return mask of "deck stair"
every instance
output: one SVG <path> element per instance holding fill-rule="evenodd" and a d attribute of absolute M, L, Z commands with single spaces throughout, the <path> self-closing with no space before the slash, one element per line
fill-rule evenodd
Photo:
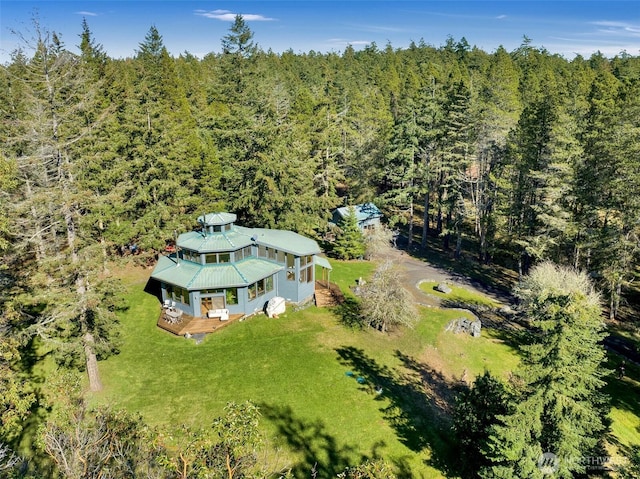
<path fill-rule="evenodd" d="M 336 306 L 344 302 L 344 297 L 339 287 L 334 283 L 330 283 L 326 281 L 316 281 L 314 298 L 317 307 L 329 307 Z"/>

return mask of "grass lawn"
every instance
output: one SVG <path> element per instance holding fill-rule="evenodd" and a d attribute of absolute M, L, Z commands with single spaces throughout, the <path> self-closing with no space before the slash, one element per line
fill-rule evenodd
<path fill-rule="evenodd" d="M 201 344 L 169 334 L 155 327 L 160 308 L 156 298 L 144 292 L 148 271 L 127 273 L 130 309 L 120 316 L 124 343 L 120 354 L 99 364 L 105 390 L 93 399 L 141 413 L 150 424 L 176 429 L 180 423 L 207 427 L 229 401 L 251 400 L 261 406 L 265 433 L 280 445 L 300 476 L 307 476 L 316 462 L 320 477 L 329 477 L 346 465 L 357 463 L 365 457 L 382 456 L 411 471 L 414 476 L 443 477 L 449 466 L 441 460 L 452 453 L 446 413 L 455 383 L 454 378 L 480 373 L 485 367 L 498 372 L 517 363 L 517 357 L 510 347 L 488 334 L 476 339 L 444 332 L 444 326 L 461 312 L 424 308 L 422 318 L 415 330 L 384 335 L 370 330 L 359 331 L 344 327 L 332 310 L 312 307 L 271 319 L 261 315 L 233 324 L 207 337 Z M 331 279 L 345 290 L 358 278 L 370 274 L 373 265 L 365 262 L 336 263 Z M 444 369 L 440 372 L 424 362 L 429 357 Z M 383 387 L 383 393 L 377 396 L 374 386 Z M 364 378 L 365 384 L 357 383 L 358 376 Z"/>
<path fill-rule="evenodd" d="M 100 363 L 104 391 L 95 396 L 94 400 L 141 413 L 148 423 L 176 432 L 181 423 L 207 428 L 229 401 L 251 400 L 260 406 L 264 431 L 294 470 L 296 477 L 308 477 L 315 464 L 318 478 L 335 477 L 335 473 L 368 457 L 380 456 L 395 463 L 402 477 L 438 478 L 456 476 L 451 467 L 459 453 L 452 444 L 449 417 L 453 394 L 461 379 L 471 380 L 485 368 L 503 377 L 518 365 L 517 351 L 497 333 L 484 329 L 480 338 L 444 332 L 445 325 L 452 319 L 461 315 L 460 311 L 422 307 L 420 320 L 414 330 L 401 330 L 386 335 L 370 330 L 357 330 L 343 326 L 335 310 L 311 307 L 295 312 L 291 309 L 275 320 L 261 315 L 236 323 L 206 337 L 200 345 L 156 328 L 160 307 L 156 298 L 144 292 L 149 270 L 129 270 L 123 275 L 128 287 L 129 310 L 120 315 L 124 342 L 120 354 Z M 364 262 L 334 262 L 331 277 L 345 291 L 361 276 L 366 278 L 372 272 L 372 264 Z M 637 418 L 638 410 L 619 404 L 620 418 L 614 418 L 614 424 L 630 424 L 625 442 L 634 440 L 632 421 Z M 633 396 L 623 400 L 633 402 Z"/>
<path fill-rule="evenodd" d="M 330 273 L 329 279 L 332 283 L 336 283 L 345 294 L 352 294 L 350 288 L 356 285 L 356 282 L 360 277 L 367 278 L 371 275 L 375 266 L 372 262 L 355 260 L 353 261 L 332 261 L 331 262 L 335 267 Z M 316 267 L 316 278 L 322 278 L 322 272 L 320 267 Z"/>
<path fill-rule="evenodd" d="M 439 283 L 434 281 L 424 281 L 419 284 L 420 289 L 426 293 L 435 296 L 440 299 L 460 303 L 464 303 L 472 305 L 479 305 L 493 307 L 501 306 L 499 302 L 481 293 L 453 284 L 446 284 L 452 291 L 448 294 L 443 293 L 435 289 Z"/>
<path fill-rule="evenodd" d="M 626 364 L 626 372 L 623 378 L 619 378 L 614 375 L 608 378 L 607 385 L 604 390 L 611 398 L 612 407 L 609 416 L 612 422 L 612 436 L 609 441 L 615 446 L 619 446 L 623 449 L 632 445 L 640 445 L 640 367 L 630 364 Z M 622 359 L 614 354 L 610 354 L 608 363 L 606 367 L 615 371 Z"/>

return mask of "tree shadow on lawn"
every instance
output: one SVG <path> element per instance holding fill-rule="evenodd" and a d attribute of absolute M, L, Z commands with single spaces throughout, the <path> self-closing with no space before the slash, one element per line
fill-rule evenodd
<path fill-rule="evenodd" d="M 370 455 L 357 454 L 355 447 L 347 445 L 340 446 L 334 437 L 327 432 L 325 424 L 321 420 L 311 421 L 306 421 L 296 416 L 290 406 L 274 406 L 266 404 L 260 404 L 261 415 L 277 427 L 277 437 L 282 437 L 286 440 L 289 449 L 302 455 L 302 460 L 291 467 L 292 477 L 326 479 L 335 478 L 337 474 L 344 471 L 346 467 L 355 465 L 370 459 L 376 459 L 381 457 L 377 450 L 385 445 L 381 443 L 375 445 Z M 407 465 L 401 462 L 395 464 L 399 478 L 412 478 Z"/>
<path fill-rule="evenodd" d="M 360 304 L 358 300 L 352 296 L 346 295 L 344 301 L 334 308 L 334 312 L 338 317 L 339 321 L 345 326 L 355 329 L 362 329 L 362 317 Z"/>
<path fill-rule="evenodd" d="M 430 448 L 431 456 L 427 464 L 448 475 L 455 475 L 459 473 L 457 459 L 459 455 L 456 446 L 451 427 L 451 411 L 458 385 L 449 381 L 439 372 L 396 350 L 395 354 L 404 366 L 405 371 L 393 370 L 386 366 L 382 366 L 365 354 L 363 350 L 353 347 L 336 348 L 341 363 L 348 367 L 365 380 L 359 385 L 362 391 L 376 395 L 376 399 L 383 403 L 380 409 L 386 419 L 395 430 L 400 441 L 413 451 L 419 452 L 426 448 Z"/>
<path fill-rule="evenodd" d="M 610 397 L 610 406 L 630 413 L 637 418 L 640 418 L 640 374 L 640 367 L 632 363 L 627 362 L 627 359 L 609 350 L 605 367 L 611 371 L 604 379 L 606 383 L 603 392 Z M 634 444 L 634 440 L 623 433 L 619 438 L 610 427 L 604 438 L 608 444 L 614 446 L 614 456 L 610 458 L 613 462 L 609 465 L 615 470 L 625 458 L 630 458 L 634 453 L 636 448 L 640 448 L 640 443 Z M 611 454 L 611 449 L 598 451 L 600 456 L 607 457 Z M 640 421 L 637 425 L 631 424 L 631 428 L 640 435 Z M 620 375 L 620 367 L 623 363 L 625 368 L 624 374 Z"/>
<path fill-rule="evenodd" d="M 20 356 L 18 366 L 21 372 L 30 378 L 30 383 L 33 384 L 35 383 L 40 384 L 44 383 L 45 379 L 43 375 L 34 373 L 36 365 L 40 364 L 54 353 L 51 349 L 47 349 L 39 343 L 35 336 L 31 336 L 26 342 L 20 351 Z"/>
<path fill-rule="evenodd" d="M 610 400 L 611 406 L 619 409 L 628 411 L 640 419 L 640 366 L 630 363 L 622 357 L 615 353 L 609 352 L 605 366 L 608 369 L 612 371 L 605 379 L 607 383 L 603 391 L 610 396 Z M 625 370 L 621 377 L 619 374 L 620 367 L 624 363 Z M 636 429 L 640 433 L 640 425 Z"/>

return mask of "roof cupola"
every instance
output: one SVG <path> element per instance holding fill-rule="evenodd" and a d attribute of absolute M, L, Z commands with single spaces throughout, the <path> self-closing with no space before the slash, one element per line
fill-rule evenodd
<path fill-rule="evenodd" d="M 237 217 L 234 213 L 219 212 L 217 213 L 210 213 L 198 217 L 198 222 L 202 225 L 203 231 L 207 234 L 221 233 L 232 229 L 233 224 Z"/>

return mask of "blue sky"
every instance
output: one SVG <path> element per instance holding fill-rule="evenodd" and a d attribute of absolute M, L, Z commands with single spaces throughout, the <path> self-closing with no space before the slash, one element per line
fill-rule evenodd
<path fill-rule="evenodd" d="M 35 11 L 42 26 L 59 33 L 68 49 L 77 50 L 82 19 L 86 18 L 96 41 L 115 59 L 133 56 L 152 24 L 158 29 L 169 52 L 174 56 L 187 51 L 199 57 L 220 50 L 221 39 L 228 31 L 235 14 L 242 14 L 255 34 L 254 39 L 261 48 L 281 52 L 291 48 L 294 52 L 342 52 L 348 43 L 357 49 L 374 42 L 382 49 L 388 42 L 395 48 L 405 48 L 413 39 L 440 47 L 450 35 L 457 41 L 464 36 L 470 44 L 491 52 L 501 45 L 510 51 L 519 46 L 525 34 L 537 46 L 570 58 L 580 54 L 587 57 L 597 50 L 610 57 L 624 50 L 633 55 L 640 55 L 640 0 L 616 1 L 527 1 L 521 0 L 499 1 L 394 1 L 380 0 L 216 1 L 179 1 L 175 0 L 121 1 L 64 0 L 60 1 L 0 0 L 0 62 L 7 62 L 18 43 L 12 29 L 28 35 Z"/>

